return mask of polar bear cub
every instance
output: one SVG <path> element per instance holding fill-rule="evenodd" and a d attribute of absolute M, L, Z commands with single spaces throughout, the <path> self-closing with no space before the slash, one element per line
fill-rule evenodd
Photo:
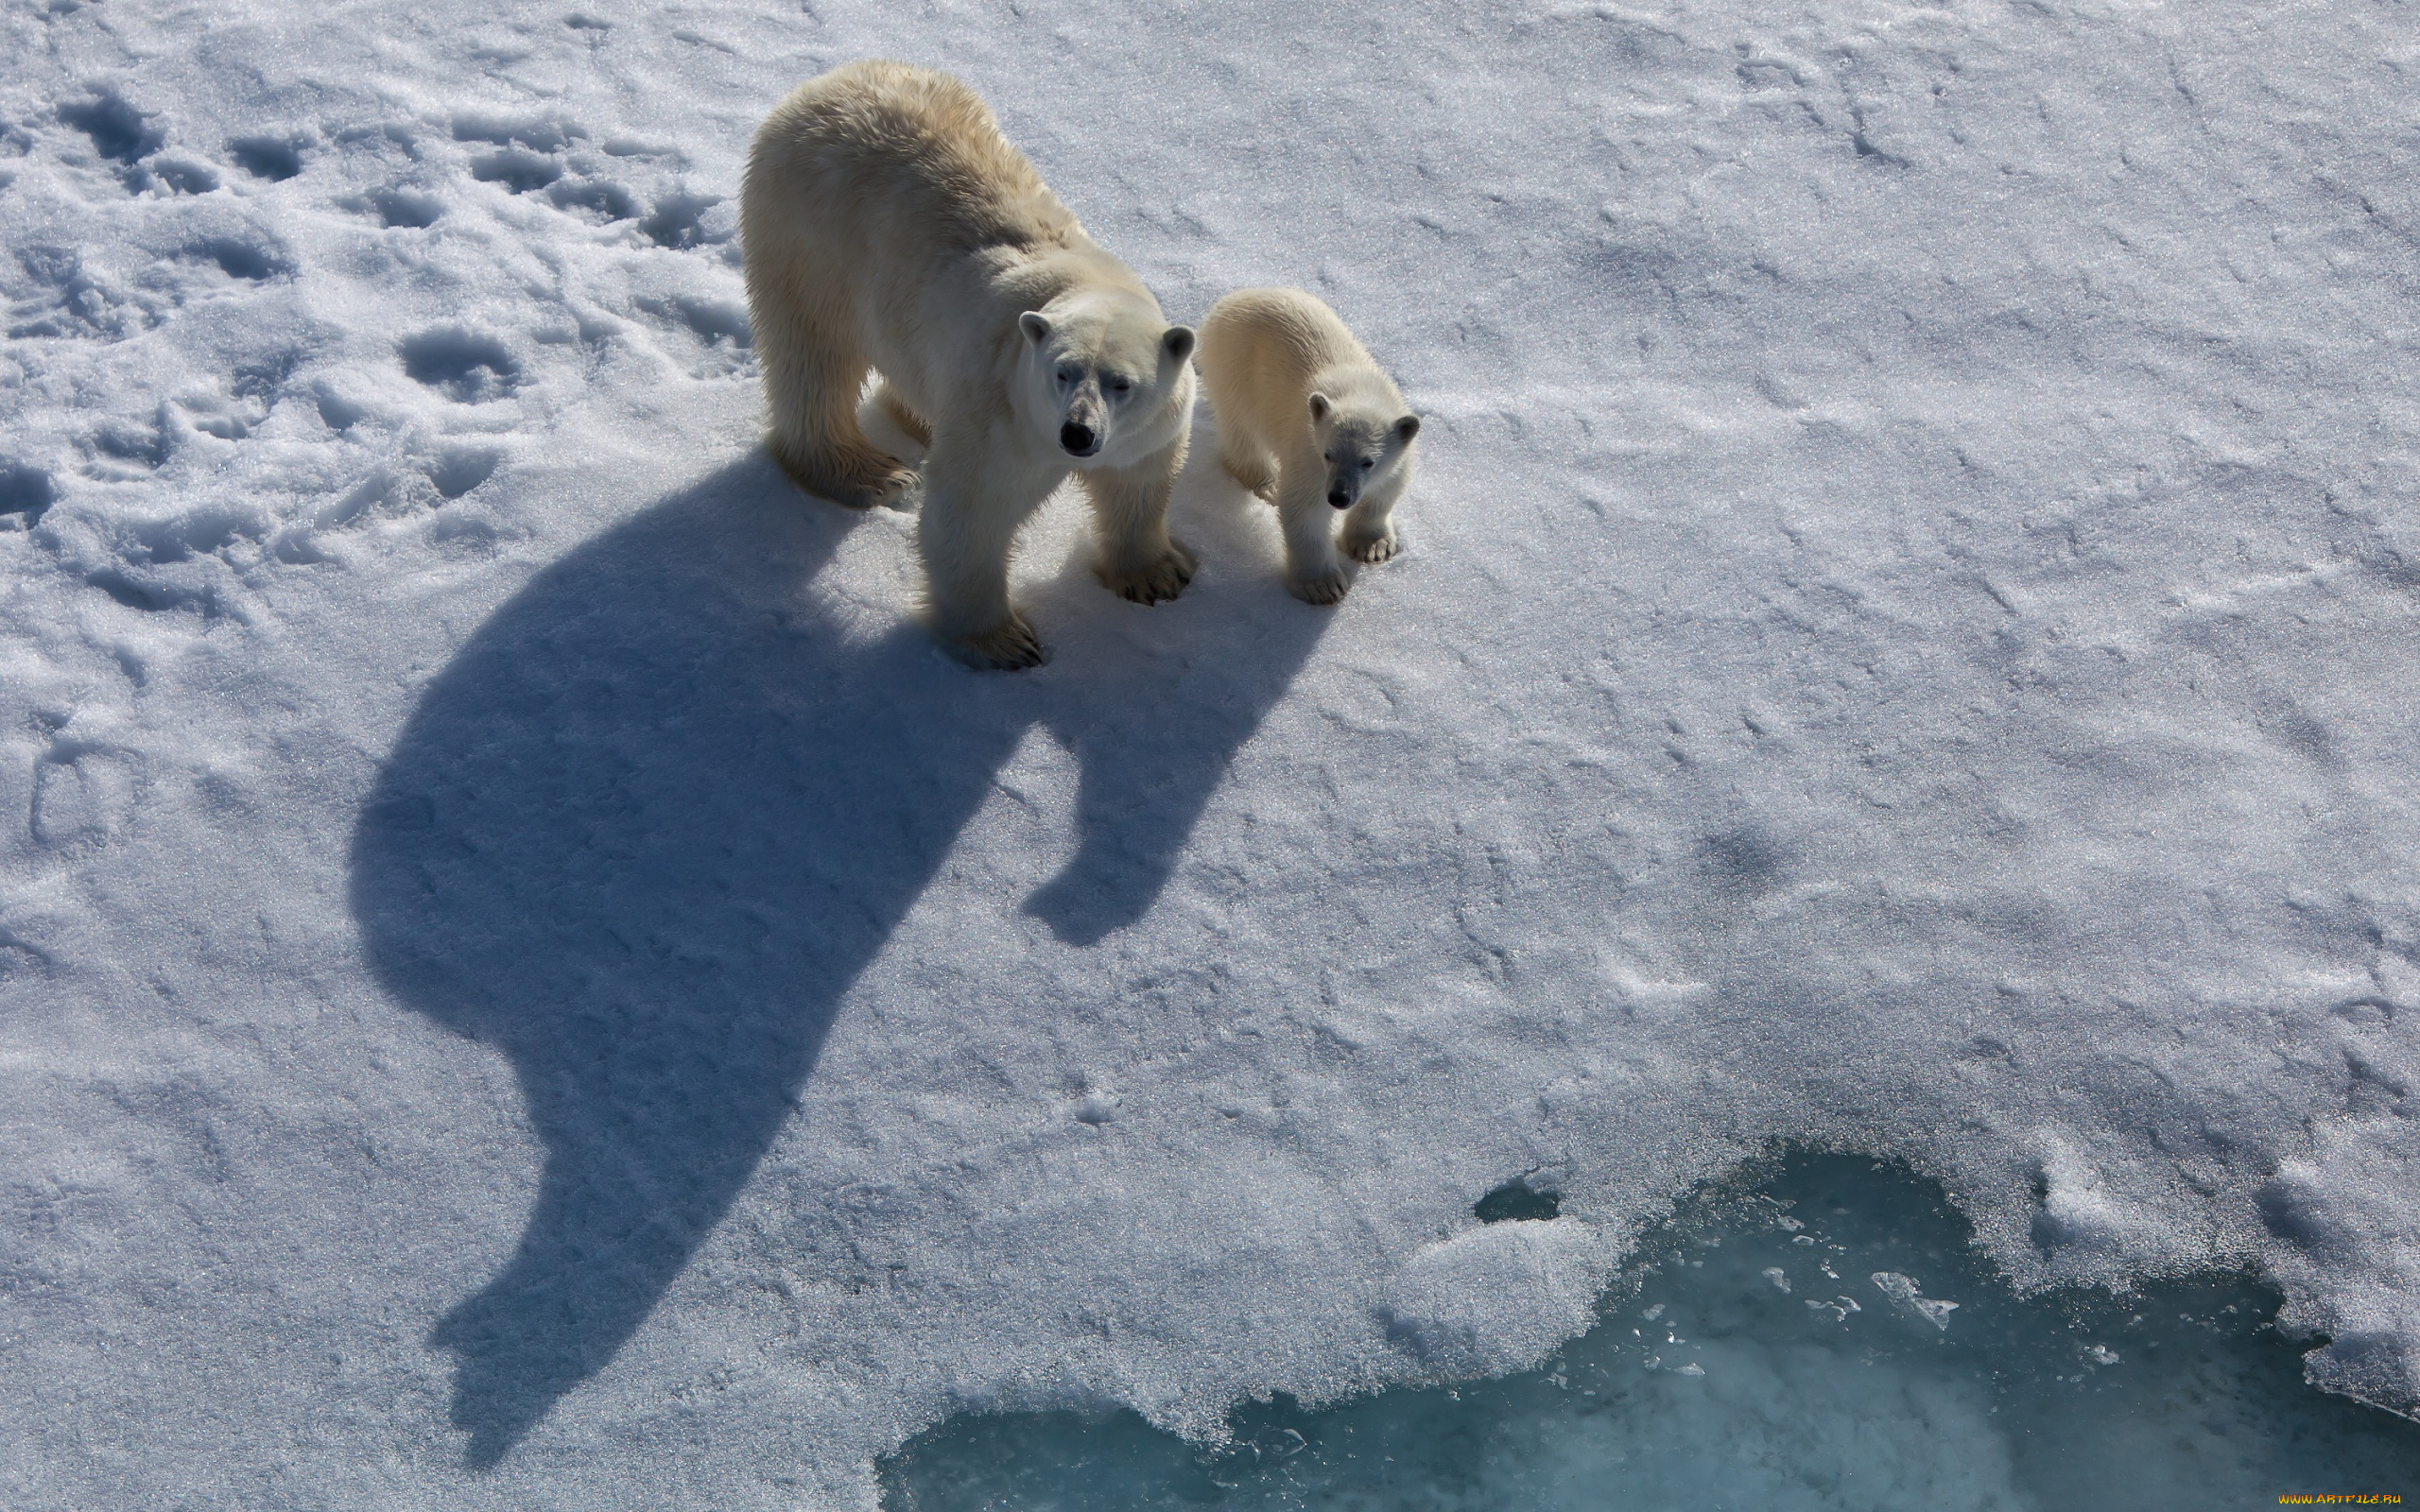
<path fill-rule="evenodd" d="M 1223 468 L 1238 484 L 1277 505 L 1286 544 L 1288 587 L 1312 604 L 1336 604 L 1349 589 L 1330 522 L 1341 510 L 1343 552 L 1363 562 L 1386 561 L 1397 549 L 1391 516 L 1413 472 L 1412 444 L 1421 427 L 1393 383 L 1331 308 L 1306 292 L 1253 288 L 1232 294 L 1217 302 L 1201 325 L 1197 361 L 1217 420 Z"/>
<path fill-rule="evenodd" d="M 1008 599 L 1009 555 L 1020 525 L 1073 471 L 1095 510 L 1098 576 L 1113 592 L 1146 605 L 1178 596 L 1195 573 L 1195 558 L 1166 530 L 1169 491 L 1184 459 L 1194 399 L 1193 330 L 1169 323 L 1138 276 L 1093 240 L 1003 134 L 979 96 L 952 77 L 879 60 L 850 64 L 801 85 L 756 132 L 743 183 L 740 224 L 750 306 L 769 411 L 767 449 L 804 490 L 857 509 L 924 496 L 917 533 L 933 627 L 945 645 L 976 666 L 1025 668 L 1044 659 L 1039 639 Z M 856 417 L 868 372 L 880 373 L 879 407 L 926 451 L 921 475 L 871 442 Z"/>

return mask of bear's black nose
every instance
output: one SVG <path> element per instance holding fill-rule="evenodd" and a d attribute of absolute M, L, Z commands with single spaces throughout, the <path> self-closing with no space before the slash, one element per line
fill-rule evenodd
<path fill-rule="evenodd" d="M 1073 455 L 1082 456 L 1092 455 L 1097 449 L 1096 434 L 1090 427 L 1075 421 L 1069 421 L 1063 425 L 1060 438 L 1063 449 Z"/>
<path fill-rule="evenodd" d="M 1332 506 L 1340 509 L 1349 507 L 1354 501 L 1343 490 L 1336 490 L 1329 492 L 1326 499 Z"/>

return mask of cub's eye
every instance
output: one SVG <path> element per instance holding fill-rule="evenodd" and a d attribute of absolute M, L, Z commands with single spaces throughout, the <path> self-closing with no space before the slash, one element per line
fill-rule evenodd
<path fill-rule="evenodd" d="M 1080 369 L 1071 366 L 1063 366 L 1057 369 L 1057 378 L 1060 383 L 1071 385 L 1080 381 L 1081 376 Z"/>
<path fill-rule="evenodd" d="M 1366 472 L 1372 470 L 1374 465 L 1374 458 L 1365 458 L 1360 459 L 1359 467 Z"/>
<path fill-rule="evenodd" d="M 1112 377 L 1107 386 L 1110 392 L 1115 395 L 1123 396 L 1130 392 L 1132 386 L 1129 379 L 1122 377 Z"/>
<path fill-rule="evenodd" d="M 1331 463 L 1336 460 L 1335 455 L 1332 451 L 1323 454 L 1323 459 Z"/>

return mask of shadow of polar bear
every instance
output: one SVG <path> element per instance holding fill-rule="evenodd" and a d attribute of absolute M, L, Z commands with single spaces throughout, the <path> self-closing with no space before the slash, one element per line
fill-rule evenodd
<path fill-rule="evenodd" d="M 381 771 L 353 839 L 352 901 L 374 971 L 401 1002 L 509 1056 L 545 1154 L 539 1195 L 511 1262 L 440 1323 L 432 1338 L 458 1360 L 452 1413 L 475 1469 L 493 1465 L 570 1389 L 603 1367 L 647 1317 L 745 1184 L 794 1106 L 840 999 L 908 913 L 1029 728 L 1046 727 L 1080 763 L 1075 857 L 1025 904 L 1065 941 L 1087 946 L 1148 912 L 1230 759 L 1282 694 L 1334 615 L 1291 603 L 1261 567 L 1212 569 L 1180 605 L 1148 610 L 1114 601 L 1075 566 L 1046 592 L 1055 665 L 1009 679 L 949 663 L 914 623 L 852 644 L 807 588 L 857 519 L 803 502 L 767 462 L 753 457 L 728 467 L 566 555 L 493 615 L 429 686 Z M 1180 524 L 1213 558 L 1259 554 L 1242 501 L 1200 481 L 1207 437 L 1180 494 Z"/>

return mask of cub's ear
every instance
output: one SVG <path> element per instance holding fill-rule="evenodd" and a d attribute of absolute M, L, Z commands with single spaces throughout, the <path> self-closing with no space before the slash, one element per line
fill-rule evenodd
<path fill-rule="evenodd" d="M 1415 415 L 1406 415 L 1395 422 L 1394 428 L 1401 440 L 1408 443 L 1415 438 L 1421 427 L 1421 420 Z"/>
<path fill-rule="evenodd" d="M 1322 421 L 1327 418 L 1331 407 L 1331 401 L 1322 393 L 1315 391 L 1309 395 L 1308 404 L 1309 411 L 1314 421 Z"/>
<path fill-rule="evenodd" d="M 1171 326 L 1163 336 L 1163 346 L 1170 360 L 1182 366 L 1190 356 L 1196 346 L 1196 334 L 1190 327 Z"/>
<path fill-rule="evenodd" d="M 1051 322 L 1040 312 L 1028 311 L 1019 317 L 1019 327 L 1028 344 L 1037 347 L 1048 337 L 1052 329 Z"/>

